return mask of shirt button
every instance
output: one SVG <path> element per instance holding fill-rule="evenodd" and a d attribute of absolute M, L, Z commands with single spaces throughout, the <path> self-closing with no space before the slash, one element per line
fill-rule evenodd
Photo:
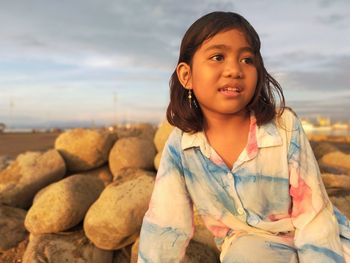
<path fill-rule="evenodd" d="M 244 213 L 244 212 L 243 208 L 239 207 L 237 210 L 238 214 L 243 215 Z"/>

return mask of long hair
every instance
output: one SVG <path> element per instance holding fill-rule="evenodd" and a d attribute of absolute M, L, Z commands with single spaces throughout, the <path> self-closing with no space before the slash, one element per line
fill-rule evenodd
<path fill-rule="evenodd" d="M 261 43 L 258 34 L 246 19 L 237 13 L 229 12 L 212 12 L 200 18 L 192 24 L 183 37 L 181 44 L 178 64 L 185 62 L 192 68 L 192 61 L 195 53 L 204 41 L 213 37 L 217 34 L 232 29 L 236 29 L 241 31 L 245 36 L 255 55 L 255 64 L 258 76 L 257 84 L 254 95 L 247 106 L 248 110 L 253 111 L 255 115 L 258 125 L 262 125 L 272 120 L 276 115 L 276 105 L 275 92 L 278 96 L 280 101 L 279 106 L 281 110 L 279 114 L 281 114 L 285 106 L 285 102 L 283 92 L 280 85 L 267 71 L 264 66 L 263 60 L 260 51 Z M 193 133 L 203 130 L 204 122 L 204 116 L 199 106 L 193 105 L 189 105 L 187 91 L 181 84 L 179 80 L 175 69 L 170 79 L 170 102 L 167 109 L 167 118 L 170 124 L 177 127 L 185 132 L 189 132 Z M 194 102 L 196 101 L 195 95 L 192 94 Z"/>

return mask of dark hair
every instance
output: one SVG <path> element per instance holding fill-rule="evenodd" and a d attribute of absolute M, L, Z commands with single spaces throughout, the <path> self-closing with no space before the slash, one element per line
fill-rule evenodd
<path fill-rule="evenodd" d="M 280 101 L 281 114 L 285 106 L 285 102 L 282 90 L 279 84 L 267 71 L 264 66 L 263 60 L 260 51 L 261 43 L 257 33 L 247 20 L 237 13 L 227 12 L 212 12 L 200 18 L 192 24 L 183 37 L 181 44 L 178 64 L 184 62 L 192 67 L 192 60 L 195 53 L 204 41 L 213 37 L 218 33 L 232 29 L 238 29 L 244 34 L 255 55 L 255 65 L 257 69 L 258 76 L 257 85 L 254 96 L 247 106 L 249 110 L 254 111 L 258 126 L 273 120 L 276 115 L 276 103 L 274 93 L 277 93 Z M 170 124 L 179 128 L 185 132 L 197 132 L 203 130 L 204 120 L 203 114 L 199 106 L 189 104 L 187 96 L 188 92 L 181 84 L 179 80 L 175 69 L 170 79 L 170 102 L 167 109 L 167 118 Z M 194 104 L 196 104 L 196 99 L 194 94 L 192 94 Z"/>

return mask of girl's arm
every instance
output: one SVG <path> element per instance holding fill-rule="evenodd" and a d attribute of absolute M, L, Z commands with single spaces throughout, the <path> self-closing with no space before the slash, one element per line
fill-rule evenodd
<path fill-rule="evenodd" d="M 184 255 L 188 244 L 193 234 L 193 223 L 192 203 L 186 188 L 180 156 L 180 145 L 179 141 L 181 137 L 178 132 L 173 132 L 169 138 L 163 152 L 157 175 L 155 184 L 148 210 L 144 216 L 141 232 L 138 259 L 138 263 L 144 262 L 153 263 L 162 263 L 179 262 Z"/>
<path fill-rule="evenodd" d="M 299 261 L 307 263 L 315 262 L 319 263 L 344 262 L 343 254 L 339 234 L 339 226 L 333 211 L 333 207 L 329 199 L 321 178 L 319 169 L 312 150 L 299 120 L 295 118 L 291 141 L 288 154 L 290 177 L 290 194 L 292 198 L 292 221 L 296 229 L 295 236 L 295 244 L 298 250 Z"/>

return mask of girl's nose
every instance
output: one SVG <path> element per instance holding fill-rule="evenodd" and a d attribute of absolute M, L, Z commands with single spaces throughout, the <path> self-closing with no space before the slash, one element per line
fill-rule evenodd
<path fill-rule="evenodd" d="M 225 67 L 224 75 L 225 77 L 234 78 L 242 78 L 243 76 L 243 72 L 239 63 L 235 62 L 231 63 L 227 63 Z"/>

